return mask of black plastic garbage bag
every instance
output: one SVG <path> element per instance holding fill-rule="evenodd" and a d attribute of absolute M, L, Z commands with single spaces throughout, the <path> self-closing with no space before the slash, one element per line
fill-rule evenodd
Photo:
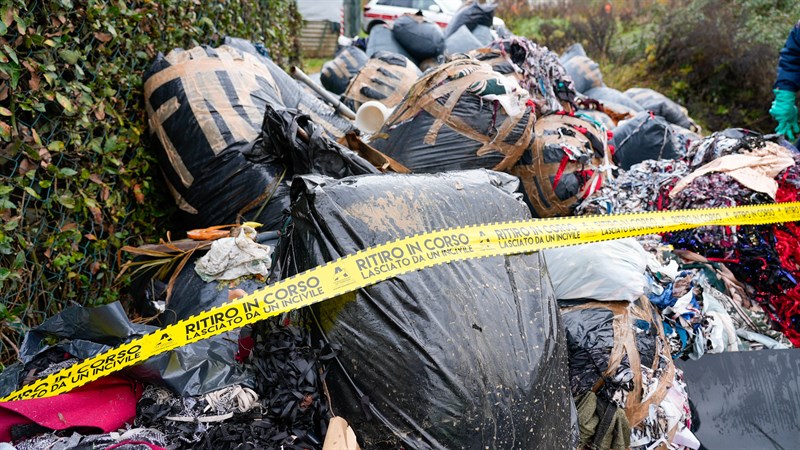
<path fill-rule="evenodd" d="M 322 128 L 313 121 L 310 117 L 295 110 L 285 109 L 278 110 L 268 107 L 264 117 L 262 139 L 263 152 L 253 156 L 254 161 L 261 163 L 282 164 L 291 173 L 299 175 L 304 174 L 318 174 L 336 178 L 341 178 L 354 175 L 373 174 L 379 173 L 378 169 L 354 152 L 329 138 Z"/>
<path fill-rule="evenodd" d="M 355 111 L 364 103 L 368 101 L 378 101 L 388 108 L 392 108 L 400 103 L 411 87 L 421 74 L 416 65 L 406 57 L 396 53 L 382 51 L 375 54 L 352 80 L 344 95 L 344 103 Z"/>
<path fill-rule="evenodd" d="M 575 90 L 586 95 L 589 90 L 605 86 L 599 64 L 586 56 L 577 54 L 562 63 L 573 82 Z"/>
<path fill-rule="evenodd" d="M 559 57 L 559 61 L 564 64 L 572 58 L 578 56 L 588 57 L 584 48 L 581 43 L 574 43 L 564 51 L 564 53 Z"/>
<path fill-rule="evenodd" d="M 445 30 L 444 35 L 448 37 L 456 32 L 460 28 L 466 25 L 470 31 L 481 25 L 488 27 L 492 27 L 493 23 L 495 9 L 497 8 L 497 4 L 479 4 L 476 2 L 464 6 L 453 16 Z"/>
<path fill-rule="evenodd" d="M 364 51 L 356 47 L 351 46 L 343 49 L 338 53 L 334 59 L 325 63 L 322 67 L 320 77 L 320 82 L 325 89 L 335 94 L 340 95 L 344 93 L 351 79 L 355 77 L 366 64 L 369 58 Z"/>
<path fill-rule="evenodd" d="M 638 113 L 634 118 L 624 122 L 614 130 L 614 135 L 611 142 L 615 147 L 614 159 L 618 166 L 627 170 L 632 166 L 645 160 L 676 159 L 682 156 L 684 152 L 683 148 L 678 144 L 671 125 L 663 118 L 647 112 Z"/>
<path fill-rule="evenodd" d="M 199 47 L 186 51 L 179 49 L 158 57 L 144 76 L 145 105 L 150 127 L 151 141 L 169 189 L 180 210 L 177 222 L 189 229 L 236 222 L 240 218 L 261 222 L 269 229 L 276 229 L 283 223 L 282 210 L 288 205 L 278 200 L 286 199 L 287 187 L 281 183 L 292 175 L 286 172 L 285 167 L 254 163 L 252 156 L 261 152 L 260 137 L 264 113 L 268 107 L 282 108 L 286 105 L 309 111 L 309 115 L 332 134 L 341 134 L 351 128 L 347 121 L 329 114 L 319 101 L 309 96 L 285 73 L 262 55 L 247 41 L 231 40 L 242 45 L 251 45 L 253 54 L 227 45 L 217 48 Z"/>
<path fill-rule="evenodd" d="M 483 46 L 479 40 L 469 30 L 465 24 L 446 38 L 445 45 L 446 49 L 445 51 L 446 55 L 452 55 L 460 53 L 466 53 L 479 48 Z"/>
<path fill-rule="evenodd" d="M 62 358 L 65 353 L 80 359 L 88 358 L 157 329 L 152 326 L 131 323 L 120 304 L 117 302 L 93 308 L 75 306 L 67 308 L 27 333 L 20 349 L 20 362 L 15 364 L 27 368 L 18 375 L 24 375 L 31 366 L 37 364 L 37 360 L 56 353 Z M 179 395 L 194 396 L 235 384 L 251 387 L 255 386 L 252 373 L 234 360 L 235 345 L 218 339 L 208 339 L 155 356 L 140 365 L 123 370 L 125 373 L 141 381 L 163 385 Z M 0 374 L 0 395 L 6 395 L 18 387 L 19 379 L 14 379 L 14 373 L 19 370 L 10 368 Z M 55 337 L 61 340 L 52 346 L 45 343 Z"/>
<path fill-rule="evenodd" d="M 256 57 L 224 45 L 218 49 L 199 47 L 186 51 L 175 49 L 168 56 L 159 55 L 144 77 L 145 104 L 150 126 L 151 140 L 170 191 L 180 209 L 179 221 L 189 229 L 234 222 L 238 216 L 248 213 L 255 198 L 269 196 L 280 183 L 282 168 L 254 165 L 243 154 L 251 152 L 257 141 L 266 104 L 283 105 L 279 88 L 265 66 Z"/>
<path fill-rule="evenodd" d="M 483 25 L 477 25 L 472 31 L 472 33 L 479 42 L 483 46 L 489 45 L 495 39 L 491 32 L 491 28 Z"/>
<path fill-rule="evenodd" d="M 436 23 L 426 20 L 421 14 L 413 15 L 407 14 L 398 18 L 393 24 L 392 33 L 396 41 L 417 61 L 422 61 L 429 58 L 434 58 L 440 55 L 444 52 L 445 43 L 444 36 L 440 27 Z"/>
<path fill-rule="evenodd" d="M 693 406 L 692 417 L 692 430 L 705 449 L 787 449 L 796 447 L 800 432 L 800 352 L 796 349 L 770 350 L 764 349 L 756 351 L 708 354 L 697 360 L 679 361 L 678 365 L 683 371 L 689 397 Z"/>
<path fill-rule="evenodd" d="M 569 367 L 572 393 L 576 398 L 590 391 L 595 392 L 599 399 L 616 404 L 624 410 L 631 427 L 635 427 L 648 417 L 650 406 L 658 405 L 667 395 L 666 389 L 672 382 L 675 372 L 669 347 L 664 335 L 660 317 L 647 298 L 643 297 L 633 302 L 560 301 L 562 318 L 565 326 L 569 351 Z M 643 385 L 655 382 L 658 389 L 651 390 L 645 398 Z"/>
<path fill-rule="evenodd" d="M 296 109 L 307 115 L 334 137 L 338 139 L 354 129 L 350 121 L 337 113 L 335 109 L 305 89 L 301 83 L 293 78 L 270 59 L 260 48 L 249 41 L 239 38 L 226 37 L 224 41 L 225 45 L 235 48 L 240 51 L 257 57 L 260 62 L 268 69 L 280 91 L 283 106 L 292 109 Z M 278 108 L 279 104 L 272 104 L 273 107 Z"/>
<path fill-rule="evenodd" d="M 632 88 L 625 91 L 625 94 L 645 109 L 651 111 L 655 114 L 664 118 L 671 123 L 687 129 L 691 129 L 697 125 L 690 119 L 678 103 L 673 101 L 664 95 L 654 90 L 645 88 Z"/>
<path fill-rule="evenodd" d="M 541 255 L 535 253 L 452 263 L 406 274 L 322 303 L 312 309 L 320 336 L 343 347 L 327 378 L 332 401 L 332 410 L 352 424 L 364 448 L 572 448 L 569 388 L 566 376 L 566 348 L 553 293 Z M 483 170 L 432 175 L 391 175 L 354 177 L 336 181 L 315 176 L 295 178 L 292 235 L 284 273 L 290 275 L 368 247 L 405 236 L 442 228 L 529 218 L 527 208 L 518 198 L 519 181 L 507 175 Z M 424 257 L 436 244 L 428 243 L 416 257 Z M 364 270 L 380 270 L 381 264 L 376 261 Z"/>
<path fill-rule="evenodd" d="M 433 172 L 482 168 L 501 170 L 509 169 L 531 145 L 533 138 L 532 126 L 536 119 L 536 114 L 528 99 L 528 94 L 517 85 L 514 91 L 505 76 L 472 59 L 458 59 L 433 69 L 415 83 L 407 96 L 388 119 L 381 130 L 373 137 L 372 146 L 415 172 Z M 499 100 L 500 96 L 507 100 L 504 106 Z"/>
<path fill-rule="evenodd" d="M 413 61 L 412 57 L 395 38 L 391 30 L 385 25 L 379 25 L 372 27 L 367 44 L 366 52 L 367 56 L 371 58 L 379 52 L 388 52 L 401 55 Z"/>

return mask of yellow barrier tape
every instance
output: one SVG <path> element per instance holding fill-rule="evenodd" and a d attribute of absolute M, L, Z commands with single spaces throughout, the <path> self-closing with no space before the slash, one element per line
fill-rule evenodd
<path fill-rule="evenodd" d="M 758 225 L 800 221 L 800 203 L 783 203 L 729 208 L 643 213 L 620 215 L 543 219 L 455 228 L 415 235 L 363 250 L 273 284 L 240 299 L 199 314 L 78 363 L 23 387 L 4 398 L 0 402 L 56 396 L 127 367 L 143 362 L 152 356 L 284 313 L 357 290 L 405 273 L 459 260 L 532 252 L 546 249 L 643 235 L 676 231 L 701 226 L 731 226 Z"/>

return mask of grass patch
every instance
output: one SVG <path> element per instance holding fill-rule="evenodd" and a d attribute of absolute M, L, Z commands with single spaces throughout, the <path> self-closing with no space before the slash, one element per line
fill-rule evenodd
<path fill-rule="evenodd" d="M 322 65 L 330 59 L 324 58 L 302 58 L 301 60 L 302 68 L 305 73 L 310 75 L 321 71 Z"/>

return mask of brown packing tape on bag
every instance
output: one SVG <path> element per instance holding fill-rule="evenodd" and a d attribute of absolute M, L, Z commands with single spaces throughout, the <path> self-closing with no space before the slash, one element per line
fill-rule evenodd
<path fill-rule="evenodd" d="M 186 102 L 192 109 L 192 115 L 203 133 L 212 151 L 217 154 L 229 146 L 223 133 L 229 133 L 234 141 L 251 141 L 259 135 L 264 113 L 251 101 L 251 95 L 261 89 L 257 77 L 265 80 L 280 100 L 281 94 L 269 70 L 255 57 L 225 45 L 213 50 L 199 47 L 186 51 L 174 50 L 164 58 L 170 65 L 149 77 L 144 84 L 145 105 L 150 131 L 159 140 L 172 167 L 184 188 L 192 187 L 194 176 L 189 170 L 163 127 L 163 123 L 171 117 L 182 106 L 178 97 L 171 98 L 154 110 L 150 100 L 153 93 L 167 83 L 180 80 Z M 170 190 L 181 209 L 195 214 L 198 210 L 183 198 L 175 186 L 169 185 Z M 235 92 L 227 92 L 216 74 L 221 71 L 227 73 Z M 223 132 L 218 124 L 218 120 L 224 120 L 227 131 Z M 237 99 L 237 105 L 232 104 L 232 99 Z M 214 56 L 209 56 L 208 51 L 213 51 Z M 246 119 L 239 112 L 246 114 Z"/>
<path fill-rule="evenodd" d="M 368 101 L 378 101 L 388 108 L 393 108 L 401 102 L 410 88 L 417 79 L 418 75 L 416 66 L 406 58 L 406 67 L 389 64 L 378 58 L 372 58 L 350 82 L 343 96 L 347 99 L 350 107 L 355 111 L 364 103 Z M 371 98 L 365 95 L 361 90 L 367 87 L 386 97 L 382 99 Z"/>
<path fill-rule="evenodd" d="M 478 130 L 473 129 L 467 122 L 452 113 L 463 95 L 474 95 L 468 91 L 489 79 L 503 76 L 491 70 L 489 66 L 472 59 L 465 58 L 452 61 L 424 76 L 417 81 L 404 101 L 387 120 L 384 130 L 414 118 L 423 110 L 436 119 L 425 137 L 424 142 L 429 145 L 435 145 L 441 127 L 445 125 L 472 140 L 484 144 L 476 151 L 476 156 L 482 156 L 494 152 L 502 154 L 504 158 L 491 170 L 504 171 L 510 169 L 530 145 L 533 138 L 533 126 L 536 121 L 536 113 L 529 105 L 519 117 L 511 116 L 504 111 L 505 120 L 495 126 L 497 133 L 489 137 Z M 527 115 L 524 131 L 514 143 L 505 142 Z M 446 98 L 444 104 L 440 103 L 442 98 Z"/>
<path fill-rule="evenodd" d="M 663 401 L 675 375 L 675 369 L 663 330 L 659 322 L 654 321 L 653 308 L 646 296 L 641 298 L 634 302 L 590 302 L 580 305 L 564 308 L 564 312 L 588 309 L 603 309 L 611 311 L 614 315 L 612 326 L 614 333 L 614 345 L 609 358 L 609 365 L 603 376 L 608 377 L 614 376 L 624 357 L 628 357 L 629 365 L 634 376 L 633 380 L 634 388 L 627 396 L 625 412 L 631 427 L 635 429 L 649 414 L 650 405 L 658 405 Z M 661 361 L 666 361 L 666 366 L 658 380 L 658 386 L 646 401 L 642 401 L 644 394 L 642 379 L 641 359 L 636 344 L 635 336 L 632 324 L 635 319 L 645 320 L 658 330 L 657 348 L 651 370 L 656 373 Z M 596 391 L 603 385 L 599 381 L 592 391 Z"/>
<path fill-rule="evenodd" d="M 576 203 L 578 198 L 585 196 L 590 188 L 596 183 L 597 178 L 604 177 L 601 171 L 595 169 L 592 176 L 575 196 L 562 200 L 557 195 L 552 181 L 556 176 L 559 170 L 560 163 L 547 163 L 544 159 L 544 149 L 550 145 L 560 145 L 581 148 L 591 147 L 591 141 L 584 135 L 577 131 L 575 127 L 585 128 L 601 142 L 606 143 L 605 132 L 591 122 L 570 115 L 548 115 L 539 119 L 534 126 L 535 134 L 533 144 L 532 165 L 516 165 L 508 171 L 522 180 L 528 199 L 539 217 L 551 217 L 571 215 L 573 207 Z M 565 167 L 562 175 L 601 166 L 604 162 L 597 157 L 592 148 L 591 165 L 585 166 L 577 161 L 569 161 Z M 570 128 L 575 132 L 575 136 L 561 135 L 558 131 L 564 127 Z M 602 152 L 607 153 L 607 145 L 603 146 Z"/>

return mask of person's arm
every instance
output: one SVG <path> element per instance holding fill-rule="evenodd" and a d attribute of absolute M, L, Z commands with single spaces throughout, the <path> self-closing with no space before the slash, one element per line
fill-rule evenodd
<path fill-rule="evenodd" d="M 778 74 L 777 79 L 774 85 L 774 89 L 784 90 L 794 92 L 800 91 L 800 22 L 798 22 L 788 37 L 783 49 L 780 52 L 778 67 Z"/>
<path fill-rule="evenodd" d="M 769 112 L 778 124 L 775 132 L 786 136 L 789 140 L 794 141 L 796 135 L 800 134 L 800 126 L 798 122 L 798 110 L 796 106 L 796 94 L 800 87 L 800 22 L 798 22 L 793 29 L 780 53 L 777 79 L 774 85 L 775 99 Z"/>

